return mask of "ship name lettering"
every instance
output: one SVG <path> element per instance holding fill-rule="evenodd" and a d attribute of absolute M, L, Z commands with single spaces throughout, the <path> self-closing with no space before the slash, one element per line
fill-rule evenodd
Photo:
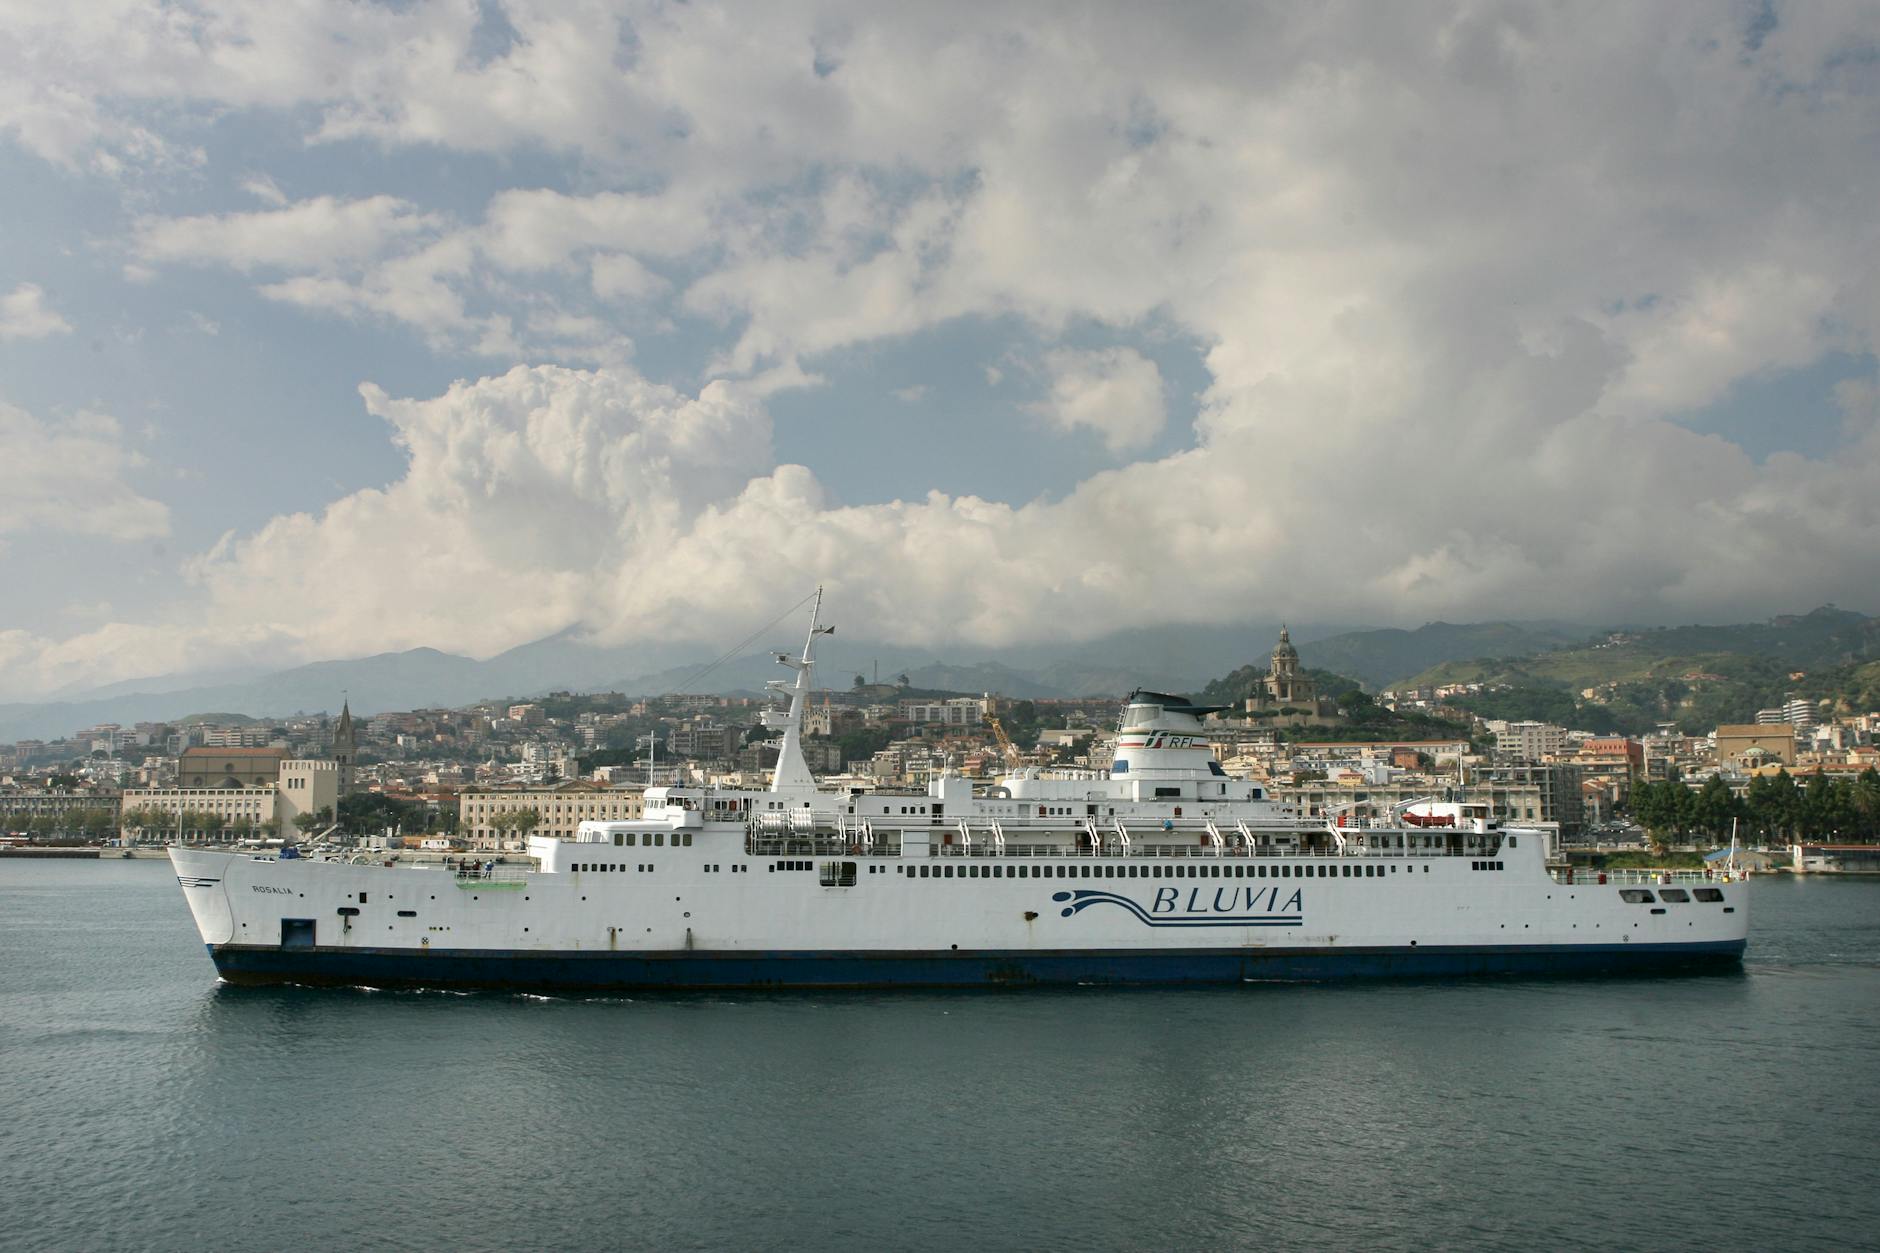
<path fill-rule="evenodd" d="M 253 891 L 260 893 L 278 894 L 291 896 L 294 894 L 291 889 L 266 885 L 256 884 L 251 886 Z"/>
<path fill-rule="evenodd" d="M 1202 901 L 1200 888 L 1192 888 L 1185 903 L 1181 900 L 1179 887 L 1163 887 L 1156 889 L 1149 912 L 1157 914 L 1184 914 L 1259 912 L 1298 912 L 1303 910 L 1303 891 L 1295 888 L 1283 904 L 1278 896 L 1279 886 L 1265 887 L 1221 887 L 1216 889 L 1211 902 Z"/>

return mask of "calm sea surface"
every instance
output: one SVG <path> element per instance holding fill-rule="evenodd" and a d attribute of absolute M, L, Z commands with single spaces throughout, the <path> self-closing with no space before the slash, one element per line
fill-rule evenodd
<path fill-rule="evenodd" d="M 0 1246 L 11 1248 L 743 1248 L 1700 1247 L 1750 1249 L 1880 1247 L 1880 881 L 1754 882 L 1751 950 L 1742 974 L 1650 979 L 1267 986 L 1211 990 L 688 996 L 600 999 L 220 987 L 167 862 L 0 862 Z"/>

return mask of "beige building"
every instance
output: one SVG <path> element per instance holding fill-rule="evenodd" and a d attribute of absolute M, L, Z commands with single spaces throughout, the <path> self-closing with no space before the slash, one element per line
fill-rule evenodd
<path fill-rule="evenodd" d="M 120 811 L 121 834 L 128 839 L 165 844 L 180 839 L 186 843 L 219 842 L 240 836 L 297 838 L 301 833 L 292 820 L 301 813 L 337 810 L 341 766 L 332 760 L 281 760 L 277 749 L 272 751 L 276 775 L 267 782 L 243 786 L 192 786 L 125 790 Z M 161 822 L 130 826 L 124 817 L 140 810 L 154 810 L 165 816 Z M 201 820 L 211 816 L 220 820 L 220 827 Z M 192 771 L 185 779 L 197 778 L 202 772 Z M 218 749 L 224 755 L 233 750 Z"/>
<path fill-rule="evenodd" d="M 511 848 L 519 848 L 526 837 L 518 832 L 500 832 L 492 823 L 493 818 L 507 810 L 534 810 L 540 821 L 530 834 L 571 838 L 581 821 L 637 819 L 643 814 L 643 785 L 602 787 L 589 783 L 572 781 L 543 787 L 510 787 L 464 790 L 459 796 L 459 837 L 474 851 L 502 851 L 505 843 Z"/>
<path fill-rule="evenodd" d="M 277 818 L 277 789 L 272 785 L 230 788 L 194 787 L 125 790 L 120 822 L 142 810 L 153 810 L 163 816 L 159 823 L 120 827 L 123 839 L 162 844 L 224 842 L 244 833 L 252 837 L 273 837 Z M 201 818 L 212 817 L 220 820 L 219 824 L 201 822 Z"/>
<path fill-rule="evenodd" d="M 1717 763 L 1723 766 L 1742 769 L 1779 762 L 1784 765 L 1795 764 L 1796 750 L 1793 729 L 1785 724 L 1766 725 L 1756 724 L 1727 724 L 1718 726 L 1715 733 Z"/>
<path fill-rule="evenodd" d="M 324 811 L 336 816 L 340 794 L 341 764 L 333 760 L 304 759 L 282 761 L 277 793 L 277 821 L 279 833 L 286 839 L 295 839 L 303 834 L 295 819 L 303 814 L 318 814 Z M 308 833 L 318 832 L 320 826 L 308 828 Z"/>
<path fill-rule="evenodd" d="M 288 756 L 286 749 L 270 747 L 190 747 L 181 752 L 178 761 L 178 783 L 180 788 L 230 788 L 272 786 L 279 776 L 282 763 Z"/>

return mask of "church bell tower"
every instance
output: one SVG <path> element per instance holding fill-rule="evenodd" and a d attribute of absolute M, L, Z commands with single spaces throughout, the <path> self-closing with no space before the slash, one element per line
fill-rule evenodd
<path fill-rule="evenodd" d="M 335 730 L 333 742 L 333 758 L 338 768 L 338 794 L 342 797 L 349 795 L 353 788 L 356 759 L 356 744 L 354 727 L 347 700 L 343 699 L 343 706 Z"/>

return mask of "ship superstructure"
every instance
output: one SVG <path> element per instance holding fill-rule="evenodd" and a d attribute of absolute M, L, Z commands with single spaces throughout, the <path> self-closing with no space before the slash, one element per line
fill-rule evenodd
<path fill-rule="evenodd" d="M 1546 831 L 1501 826 L 1480 806 L 1422 803 L 1391 824 L 1342 824 L 1273 802 L 1259 783 L 1228 777 L 1212 754 L 1202 719 L 1216 710 L 1170 694 L 1138 690 L 1125 701 L 1111 768 L 1055 775 L 1021 768 L 987 787 L 947 771 L 918 794 L 820 788 L 805 764 L 800 742 L 822 626 L 815 615 L 801 655 L 776 655 L 793 676 L 771 685 L 781 702 L 764 720 L 782 738 L 769 788 L 649 787 L 641 819 L 582 823 L 573 838 L 531 838 L 529 867 L 499 867 L 492 878 L 435 868 L 348 864 L 172 848 L 177 875 L 216 967 L 228 980 L 606 990 L 654 987 L 794 987 L 1080 983 L 1204 983 L 1273 979 L 1682 968 L 1739 961 L 1747 936 L 1746 885 L 1704 873 L 1587 875 L 1549 868 Z"/>

